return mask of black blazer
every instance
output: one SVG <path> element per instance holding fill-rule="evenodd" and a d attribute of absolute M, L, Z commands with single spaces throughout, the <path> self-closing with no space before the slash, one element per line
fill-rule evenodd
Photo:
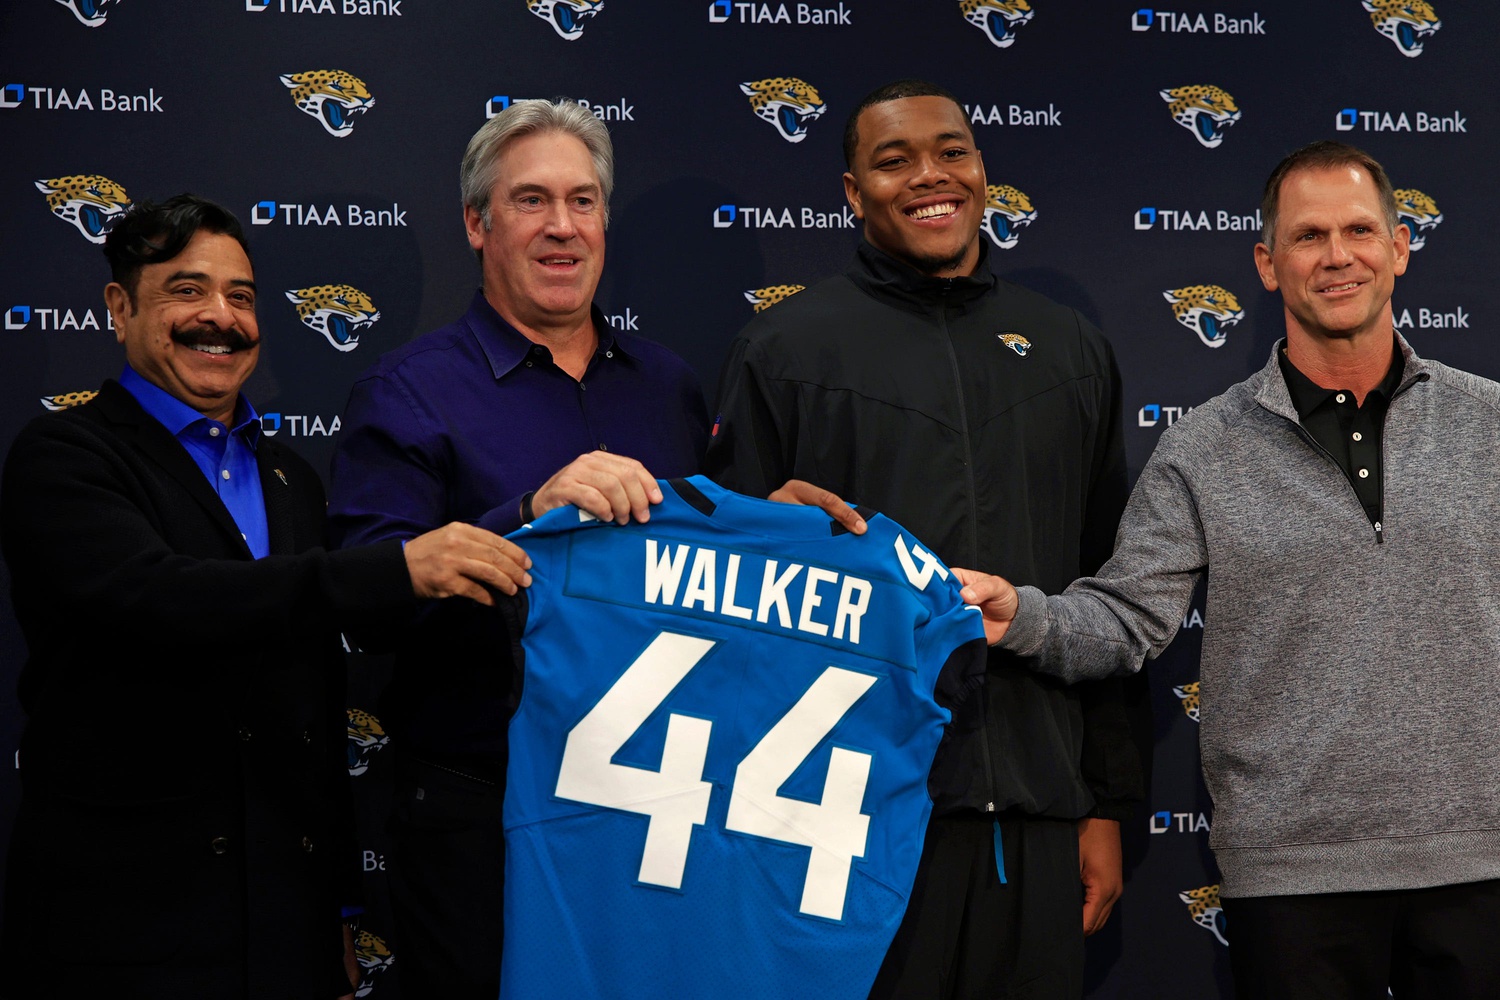
<path fill-rule="evenodd" d="M 18 687 L 27 720 L 20 751 L 22 798 L 9 859 L 0 982 L 6 996 L 108 995 L 330 998 L 348 991 L 341 964 L 340 905 L 356 891 L 357 871 L 345 765 L 344 667 L 337 628 L 349 614 L 397 608 L 413 598 L 398 542 L 337 552 L 323 549 L 324 492 L 313 468 L 273 439 L 263 437 L 256 452 L 270 533 L 271 556 L 254 561 L 234 521 L 186 450 L 117 383 L 107 381 L 93 402 L 30 422 L 12 446 L 0 485 L 0 546 L 10 569 L 14 607 L 30 651 Z"/>

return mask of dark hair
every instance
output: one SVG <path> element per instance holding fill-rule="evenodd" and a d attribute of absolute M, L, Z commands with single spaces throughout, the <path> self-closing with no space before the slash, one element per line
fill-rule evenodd
<path fill-rule="evenodd" d="M 133 306 L 141 270 L 147 265 L 165 262 L 178 256 L 200 229 L 236 239 L 249 257 L 249 249 L 242 227 L 232 212 L 222 206 L 192 194 L 179 194 L 159 204 L 148 201 L 137 201 L 108 232 L 102 251 L 110 264 L 112 280 L 124 287 Z"/>
<path fill-rule="evenodd" d="M 1381 164 L 1367 153 L 1349 144 L 1331 140 L 1319 140 L 1295 150 L 1284 158 L 1273 171 L 1266 184 L 1261 204 L 1262 226 L 1262 242 L 1274 252 L 1275 223 L 1279 209 L 1280 189 L 1287 176 L 1296 171 L 1350 166 L 1363 168 L 1375 183 L 1383 217 L 1389 231 L 1393 233 L 1398 223 L 1398 212 L 1391 182 Z"/>
<path fill-rule="evenodd" d="M 867 94 L 852 111 L 846 121 L 843 138 L 843 149 L 846 169 L 851 169 L 859 139 L 857 127 L 858 120 L 863 111 L 876 104 L 900 99 L 929 96 L 945 98 L 961 108 L 961 104 L 951 92 L 936 84 L 918 79 L 908 78 L 889 83 Z"/>

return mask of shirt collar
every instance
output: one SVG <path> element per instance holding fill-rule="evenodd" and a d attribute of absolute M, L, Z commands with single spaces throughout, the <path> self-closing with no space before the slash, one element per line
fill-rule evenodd
<path fill-rule="evenodd" d="M 1336 388 L 1330 389 L 1319 386 L 1293 365 L 1287 356 L 1283 342 L 1277 351 L 1277 359 L 1288 389 L 1290 398 L 1300 419 L 1304 420 L 1336 393 L 1343 390 Z M 1400 383 L 1404 365 L 1403 354 L 1393 337 L 1393 347 L 1390 365 L 1384 379 L 1370 391 L 1380 394 L 1382 401 L 1388 404 Z"/>
<path fill-rule="evenodd" d="M 181 437 L 185 431 L 200 421 L 208 424 L 217 423 L 162 388 L 149 381 L 134 370 L 127 362 L 118 381 L 137 401 L 148 414 L 159 422 L 175 437 Z M 261 431 L 259 415 L 246 397 L 239 393 L 229 432 L 240 435 L 253 448 L 257 445 Z"/>
<path fill-rule="evenodd" d="M 520 364 L 536 344 L 507 323 L 487 300 L 481 288 L 474 295 L 467 318 L 481 349 L 489 362 L 495 379 L 499 379 Z M 635 361 L 639 359 L 627 336 L 617 333 L 596 304 L 591 306 L 591 317 L 599 340 L 595 352 L 596 356 L 607 352 Z"/>

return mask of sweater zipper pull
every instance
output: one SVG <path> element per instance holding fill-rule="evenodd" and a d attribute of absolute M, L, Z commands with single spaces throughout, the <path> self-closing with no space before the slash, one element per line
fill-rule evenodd
<path fill-rule="evenodd" d="M 1383 544 L 1384 540 L 1383 527 L 1382 521 L 1375 521 L 1373 526 L 1377 543 Z"/>

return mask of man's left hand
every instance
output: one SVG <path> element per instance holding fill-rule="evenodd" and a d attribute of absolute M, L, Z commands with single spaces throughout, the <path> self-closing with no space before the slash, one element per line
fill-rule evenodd
<path fill-rule="evenodd" d="M 768 495 L 768 499 L 778 502 L 802 505 L 817 506 L 846 529 L 856 535 L 866 533 L 867 526 L 863 518 L 841 498 L 832 492 L 802 480 L 793 479 L 788 481 L 780 488 Z"/>
<path fill-rule="evenodd" d="M 1122 854 L 1119 821 L 1085 817 L 1078 821 L 1080 876 L 1084 890 L 1083 911 L 1083 928 L 1085 936 L 1091 935 L 1104 926 L 1115 903 L 1123 892 Z"/>

